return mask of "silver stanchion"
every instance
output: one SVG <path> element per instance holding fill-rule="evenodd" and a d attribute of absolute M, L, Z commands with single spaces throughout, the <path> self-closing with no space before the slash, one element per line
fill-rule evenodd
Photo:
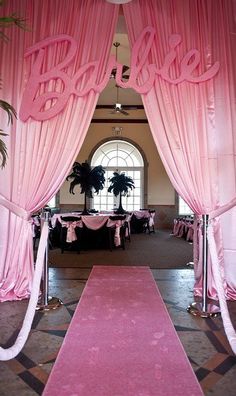
<path fill-rule="evenodd" d="M 60 307 L 63 303 L 60 299 L 56 297 L 52 297 L 48 295 L 49 272 L 48 271 L 48 256 L 49 244 L 47 239 L 47 244 L 44 259 L 44 266 L 42 280 L 42 293 L 40 297 L 37 305 L 36 308 L 37 311 L 48 311 L 52 309 L 56 309 Z M 46 222 L 48 226 L 49 218 L 49 212 L 43 211 L 42 209 L 41 218 L 41 230 L 43 225 Z"/>
<path fill-rule="evenodd" d="M 204 318 L 211 317 L 217 317 L 220 313 L 220 308 L 212 302 L 208 301 L 207 293 L 207 289 L 208 279 L 207 280 L 208 272 L 208 251 L 207 230 L 209 218 L 209 215 L 204 214 L 202 217 L 203 222 L 202 226 L 203 246 L 203 254 L 202 258 L 203 262 L 202 273 L 202 302 L 194 302 L 188 306 L 187 311 L 195 316 L 199 316 Z"/>

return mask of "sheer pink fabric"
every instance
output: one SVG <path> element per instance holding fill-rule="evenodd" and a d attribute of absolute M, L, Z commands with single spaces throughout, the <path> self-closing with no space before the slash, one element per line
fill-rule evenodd
<path fill-rule="evenodd" d="M 8 161 L 7 166 L 0 174 L 1 179 L 0 186 L 1 219 L 0 226 L 1 239 L 0 254 L 0 301 L 20 299 L 28 297 L 30 293 L 33 270 L 32 235 L 31 224 L 25 220 L 32 213 L 44 206 L 59 189 L 69 172 L 82 144 L 91 120 L 98 96 L 91 90 L 86 96 L 82 97 L 71 95 L 66 107 L 62 112 L 52 119 L 42 122 L 30 120 L 23 124 L 19 119 L 15 122 L 13 128 L 7 128 L 6 119 L 1 119 L 1 128 L 10 132 L 6 140 L 8 149 Z M 24 60 L 25 50 L 41 40 L 57 34 L 67 34 L 73 37 L 78 43 L 78 49 L 75 62 L 67 67 L 67 72 L 72 76 L 81 65 L 91 61 L 99 60 L 98 76 L 99 83 L 105 72 L 118 14 L 118 7 L 101 0 L 70 0 L 69 5 L 67 0 L 44 0 L 43 2 L 31 0 L 12 0 L 0 9 L 1 15 L 16 13 L 27 20 L 28 31 L 23 31 L 16 28 L 8 29 L 7 33 L 10 37 L 10 43 L 1 43 L 1 76 L 4 82 L 1 97 L 11 103 L 19 113 L 23 91 L 29 76 L 30 69 L 35 59 L 31 57 Z M 61 44 L 56 44 L 48 50 L 47 55 L 44 60 L 43 69 L 48 70 L 63 58 L 65 49 Z M 60 82 L 53 81 L 41 86 L 41 92 L 55 88 L 62 89 Z M 14 212 L 8 210 L 12 202 L 16 205 Z M 83 78 L 78 83 L 77 89 L 82 88 L 84 83 Z"/>
<path fill-rule="evenodd" d="M 182 36 L 182 43 L 176 48 L 178 60 L 171 65 L 169 73 L 172 78 L 178 77 L 181 72 L 180 61 L 189 49 L 196 48 L 201 52 L 201 62 L 196 74 L 202 73 L 216 61 L 220 61 L 220 70 L 214 78 L 204 83 L 194 84 L 183 82 L 177 85 L 171 84 L 156 76 L 154 88 L 142 97 L 146 112 L 155 142 L 167 172 L 174 187 L 197 215 L 211 212 L 235 197 L 236 193 L 235 185 L 236 175 L 235 159 L 236 147 L 233 127 L 235 123 L 235 49 L 235 33 L 235 22 L 233 18 L 233 1 L 215 0 L 202 1 L 198 0 L 135 0 L 129 4 L 123 6 L 131 46 L 146 26 L 153 26 L 156 30 L 155 44 L 151 47 L 151 54 L 148 61 L 161 67 L 165 56 L 169 51 L 168 37 L 175 32 Z M 217 255 L 224 281 L 225 292 L 228 298 L 236 299 L 236 273 L 233 268 L 236 260 L 236 236 L 235 232 L 236 210 L 232 208 L 229 212 L 213 223 L 214 229 L 213 233 L 216 243 Z M 201 267 L 201 259 L 198 266 L 195 258 L 195 294 L 202 295 Z M 209 258 L 208 293 L 210 297 L 217 298 L 216 286 L 212 274 L 211 258 Z M 140 75 L 140 82 L 145 78 L 145 69 Z"/>

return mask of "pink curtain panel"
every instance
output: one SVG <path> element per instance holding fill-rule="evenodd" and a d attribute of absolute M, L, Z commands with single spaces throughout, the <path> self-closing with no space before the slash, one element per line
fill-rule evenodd
<path fill-rule="evenodd" d="M 147 68 L 154 64 L 158 68 L 152 89 L 142 96 L 145 109 L 154 139 L 167 172 L 174 187 L 197 215 L 210 214 L 218 208 L 235 198 L 235 182 L 236 178 L 235 155 L 236 147 L 234 130 L 236 114 L 234 106 L 235 100 L 235 54 L 236 26 L 234 18 L 235 10 L 233 1 L 215 0 L 204 1 L 194 0 L 189 1 L 183 0 L 137 0 L 123 6 L 131 47 L 135 42 L 145 27 L 150 26 L 155 27 L 155 35 L 147 58 L 139 77 L 140 84 L 148 78 Z M 236 299 L 236 273 L 234 269 L 236 258 L 236 236 L 234 229 L 236 218 L 236 211 L 234 207 L 212 222 L 217 249 L 217 256 L 224 279 L 226 297 Z M 209 257 L 208 295 L 213 298 L 218 298 L 212 272 L 212 258 Z M 202 289 L 201 268 L 195 286 L 195 295 L 201 295 Z M 146 52 L 147 41 L 140 50 L 140 58 Z M 205 74 L 215 70 L 218 64 L 218 71 L 209 78 Z M 201 259 L 201 258 L 195 264 L 201 267 Z M 226 210 L 231 207 L 226 205 Z M 199 81 L 205 77 L 205 81 Z"/>
<path fill-rule="evenodd" d="M 27 221 L 32 213 L 37 211 L 47 203 L 59 189 L 69 172 L 87 133 L 99 94 L 95 91 L 90 91 L 80 98 L 75 91 L 83 91 L 86 85 L 85 76 L 76 74 L 82 65 L 97 61 L 96 68 L 90 68 L 86 74 L 87 80 L 96 79 L 97 85 L 101 82 L 106 71 L 118 14 L 118 7 L 101 0 L 70 0 L 69 5 L 67 0 L 46 0 L 42 2 L 31 0 L 10 0 L 0 10 L 2 16 L 16 13 L 26 20 L 28 29 L 24 31 L 13 27 L 7 31 L 10 39 L 8 44 L 1 42 L 1 76 L 4 81 L 1 97 L 11 103 L 20 115 L 12 127 L 7 127 L 7 119 L 1 124 L 1 128 L 9 132 L 6 142 L 8 149 L 8 160 L 6 168 L 0 172 L 1 221 L 0 226 L 1 239 L 0 260 L 0 301 L 21 299 L 29 296 L 31 291 L 33 268 L 32 233 L 31 224 Z M 8 209 L 13 202 L 17 209 L 14 213 Z M 31 101 L 33 93 L 36 97 L 35 103 Z M 31 89 L 27 90 L 30 81 Z M 63 103 L 64 109 L 59 112 Z M 47 40 L 52 40 L 49 46 Z M 68 88 L 72 94 L 68 95 Z M 39 44 L 44 40 L 44 45 Z"/>

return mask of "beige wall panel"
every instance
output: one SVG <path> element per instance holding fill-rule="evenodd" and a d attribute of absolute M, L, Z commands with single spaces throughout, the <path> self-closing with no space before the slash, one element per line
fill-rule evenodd
<path fill-rule="evenodd" d="M 152 137 L 148 124 L 127 124 L 120 122 L 119 124 L 115 123 L 104 124 L 98 123 L 92 123 L 88 131 L 87 135 L 77 158 L 77 162 L 83 162 L 89 158 L 92 150 L 106 139 L 119 138 L 128 140 L 137 144 L 143 151 L 146 157 L 148 164 L 148 181 L 147 185 L 148 201 L 148 205 L 175 205 L 175 195 L 174 190 L 166 173 L 163 166 Z M 69 194 L 69 182 L 65 182 L 60 191 L 60 204 L 82 204 L 84 198 L 79 194 L 80 188 L 78 187 L 75 189 L 76 195 Z M 115 126 L 123 127 L 121 136 L 114 136 L 111 128 Z"/>

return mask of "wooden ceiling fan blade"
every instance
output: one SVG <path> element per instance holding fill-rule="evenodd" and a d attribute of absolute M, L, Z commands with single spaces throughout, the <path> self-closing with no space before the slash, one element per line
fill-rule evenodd
<path fill-rule="evenodd" d="M 112 69 L 110 76 L 110 79 L 113 78 L 115 79 L 116 75 L 116 69 L 114 69 L 116 68 Z"/>
<path fill-rule="evenodd" d="M 123 105 L 123 109 L 128 110 L 137 110 L 141 108 L 143 109 L 143 106 L 128 105 Z"/>
<path fill-rule="evenodd" d="M 129 113 L 125 111 L 125 110 L 121 108 L 121 109 L 118 110 L 120 111 L 117 111 L 124 115 L 128 116 L 129 114 Z"/>
<path fill-rule="evenodd" d="M 142 110 L 144 109 L 143 105 L 122 105 L 122 108 L 125 110 Z M 103 104 L 105 105 L 98 105 L 97 104 L 96 109 L 114 109 L 114 105 L 107 105 Z"/>
<path fill-rule="evenodd" d="M 128 71 L 129 70 L 129 66 L 125 65 L 124 66 L 123 64 L 122 75 Z M 124 77 L 124 76 L 123 75 L 123 77 Z"/>
<path fill-rule="evenodd" d="M 122 77 L 122 79 L 128 79 L 129 77 L 129 75 L 125 75 L 124 73 L 130 68 L 127 66 L 123 66 Z M 117 71 L 116 69 L 112 69 L 110 76 L 110 79 L 113 79 L 114 78 L 115 80 Z M 125 67 L 125 71 L 124 69 Z"/>

